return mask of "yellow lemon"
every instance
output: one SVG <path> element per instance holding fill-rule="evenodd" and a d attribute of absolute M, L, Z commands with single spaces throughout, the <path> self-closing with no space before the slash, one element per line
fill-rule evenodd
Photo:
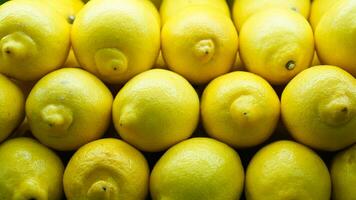
<path fill-rule="evenodd" d="M 61 200 L 63 195 L 62 192 L 62 179 L 64 167 L 59 157 L 49 149 L 35 140 L 28 138 L 15 138 L 17 139 L 12 139 L 5 142 L 0 145 L 0 199 L 5 200 L 46 200 L 50 199 L 53 200 Z"/>
<path fill-rule="evenodd" d="M 150 183 L 150 187 L 151 195 L 153 200 L 225 200 L 234 200 L 239 199 L 243 189 L 244 173 L 240 158 L 237 152 L 225 144 L 209 138 L 194 138 L 182 142 L 169 149 L 160 159 L 155 165 L 151 174 Z"/>
<path fill-rule="evenodd" d="M 162 3 L 160 7 L 160 13 L 161 19 L 163 24 L 168 21 L 169 18 L 174 17 L 180 12 L 184 11 L 188 8 L 193 6 L 194 7 L 213 7 L 215 11 L 225 15 L 230 18 L 230 10 L 226 1 L 224 0 L 162 0 Z"/>
<path fill-rule="evenodd" d="M 10 80 L 6 77 L 0 74 L 0 112 L 0 142 L 7 138 L 20 124 L 23 120 L 25 115 L 25 98 L 20 88 Z"/>
<path fill-rule="evenodd" d="M 277 8 L 288 9 L 300 14 L 306 18 L 308 18 L 309 14 L 310 6 L 310 0 L 252 0 L 236 0 L 234 1 L 232 9 L 233 19 L 235 23 L 237 29 L 240 30 L 249 17 L 261 11 L 267 10 L 271 8 Z"/>
<path fill-rule="evenodd" d="M 164 25 L 162 29 L 162 53 L 165 61 L 170 69 L 180 74 L 186 78 L 191 82 L 197 84 L 204 84 L 218 76 L 228 72 L 231 68 L 235 59 L 238 47 L 238 36 L 235 28 L 230 18 L 212 8 L 196 6 L 181 12 L 169 20 Z"/>
<path fill-rule="evenodd" d="M 280 109 L 280 104 L 278 96 L 268 82 L 256 75 L 248 72 L 233 72 L 214 79 L 206 88 L 203 93 L 201 103 L 201 113 L 204 127 L 209 135 L 223 142 L 236 147 L 248 147 L 257 145 L 268 139 L 275 129 L 279 119 Z"/>
<path fill-rule="evenodd" d="M 316 27 L 320 20 L 323 16 L 329 9 L 337 2 L 341 0 L 313 0 L 311 4 L 311 7 L 309 21 L 314 30 L 315 30 Z"/>
<path fill-rule="evenodd" d="M 29 125 L 33 135 L 43 143 L 57 150 L 73 150 L 93 140 L 100 138 L 106 130 L 111 120 L 111 110 L 113 99 L 112 95 L 108 88 L 97 78 L 93 75 L 83 70 L 75 68 L 65 68 L 53 72 L 45 76 L 35 85 L 26 101 L 26 113 Z"/>
<path fill-rule="evenodd" d="M 132 79 L 120 90 L 115 99 L 113 105 L 113 119 L 115 127 L 122 138 L 139 149 L 152 152 L 164 150 L 173 145 L 191 136 L 198 123 L 199 115 L 199 98 L 193 87 L 184 78 L 173 72 L 161 69 L 154 69 L 142 73 L 136 76 Z"/>
<path fill-rule="evenodd" d="M 351 200 L 355 199 L 356 195 L 355 187 L 356 183 L 356 143 L 354 145 L 343 151 L 337 154 L 334 158 L 332 162 L 331 169 L 331 175 L 333 190 L 333 200 Z"/>
<path fill-rule="evenodd" d="M 63 181 L 64 189 L 66 196 L 68 200 L 144 200 L 148 192 L 149 174 L 149 170 L 147 162 L 142 154 L 134 148 L 121 140 L 111 138 L 107 138 L 91 142 L 81 147 L 73 156 L 70 160 L 65 170 Z"/>
<path fill-rule="evenodd" d="M 330 200 L 331 186 L 330 176 L 326 166 L 320 157 L 310 149 L 298 143 L 290 141 L 278 141 L 264 147 L 256 153 L 248 165 L 246 173 L 246 179 L 245 192 L 247 200 L 284 200 L 288 199 L 301 200 Z"/>
<path fill-rule="evenodd" d="M 356 79 L 351 75 L 345 71 L 337 67 L 331 66 L 315 66 L 304 71 L 299 74 L 287 85 L 282 94 L 281 104 L 281 108 L 283 120 L 286 126 L 294 138 L 300 142 L 315 148 L 324 150 L 333 151 L 341 149 L 356 142 Z"/>
<path fill-rule="evenodd" d="M 40 78 L 49 72 L 61 67 L 64 63 L 68 55 L 70 44 L 70 26 L 63 17 L 38 1 L 18 0 L 14 0 L 3 4 L 0 8 L 0 72 L 8 76 L 21 80 L 35 80 Z"/>
<path fill-rule="evenodd" d="M 321 19 L 315 30 L 315 39 L 316 47 L 319 58 L 323 64 L 326 64 L 338 66 L 344 69 L 356 77 L 356 56 L 355 58 L 356 50 L 356 20 L 354 20 L 356 17 L 356 1 L 350 0 L 343 0 L 337 2 Z"/>
<path fill-rule="evenodd" d="M 296 12 L 285 9 L 269 9 L 254 15 L 247 20 L 240 32 L 240 54 L 242 59 L 248 70 L 261 76 L 271 83 L 276 85 L 281 84 L 285 84 L 298 73 L 310 66 L 313 58 L 314 50 L 314 44 L 313 33 L 308 21 L 298 14 Z"/>
<path fill-rule="evenodd" d="M 81 66 L 85 69 L 91 72 L 106 82 L 113 83 L 124 83 L 135 75 L 143 71 L 150 69 L 154 64 L 159 53 L 160 45 L 160 24 L 158 12 L 152 3 L 146 0 L 98 0 L 88 2 L 78 15 L 72 27 L 72 44 L 74 52 Z"/>

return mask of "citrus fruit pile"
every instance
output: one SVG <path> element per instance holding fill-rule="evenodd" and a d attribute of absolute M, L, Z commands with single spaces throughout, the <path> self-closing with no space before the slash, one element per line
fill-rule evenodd
<path fill-rule="evenodd" d="M 0 0 L 0 200 L 238 200 L 356 200 L 356 0 L 114 0 Z"/>

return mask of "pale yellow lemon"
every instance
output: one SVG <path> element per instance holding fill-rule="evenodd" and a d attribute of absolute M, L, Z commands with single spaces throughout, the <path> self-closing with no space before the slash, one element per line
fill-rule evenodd
<path fill-rule="evenodd" d="M 207 138 L 194 138 L 182 142 L 169 149 L 157 162 L 152 171 L 150 181 L 150 187 L 151 195 L 153 200 L 231 200 L 239 199 L 243 189 L 244 179 L 244 173 L 240 158 L 237 152 L 227 145 L 213 139 Z"/>
<path fill-rule="evenodd" d="M 208 82 L 218 76 L 228 72 L 231 68 L 234 62 L 238 47 L 238 36 L 235 28 L 230 18 L 223 14 L 218 12 L 212 7 L 205 7 L 195 6 L 186 9 L 170 19 L 164 25 L 162 29 L 162 51 L 163 57 L 167 64 L 170 70 L 177 72 L 186 78 L 191 82 L 195 84 L 203 84 Z"/>
<path fill-rule="evenodd" d="M 230 10 L 226 1 L 224 0 L 162 0 L 162 2 L 160 8 L 160 14 L 162 22 L 162 25 L 166 23 L 167 22 L 169 18 L 174 17 L 179 13 L 183 11 L 184 12 L 187 8 L 192 7 L 201 7 L 203 8 L 208 7 L 212 7 L 217 12 L 227 16 L 228 17 L 230 17 Z"/>
<path fill-rule="evenodd" d="M 139 149 L 152 152 L 164 150 L 173 145 L 191 136 L 198 123 L 199 115 L 199 99 L 197 94 L 189 82 L 179 75 L 171 71 L 160 69 L 154 69 L 142 73 L 136 76 L 127 83 L 119 92 L 115 98 L 113 105 L 113 119 L 115 127 L 122 138 Z"/>
<path fill-rule="evenodd" d="M 209 135 L 223 142 L 236 147 L 248 147 L 257 145 L 268 139 L 275 129 L 279 119 L 280 111 L 280 104 L 278 96 L 268 82 L 256 75 L 249 72 L 231 72 L 231 73 L 223 75 L 211 81 L 204 91 L 202 96 L 201 105 L 201 114 L 204 127 Z"/>
<path fill-rule="evenodd" d="M 314 52 L 314 42 L 312 30 L 307 20 L 300 15 L 293 11 L 285 9 L 267 9 L 266 11 L 260 12 L 254 15 L 247 20 L 240 32 L 240 55 L 248 71 L 252 72 L 261 76 L 271 83 L 277 85 L 285 84 L 297 74 L 301 71 L 309 67 L 312 61 Z"/>
<path fill-rule="evenodd" d="M 354 20 L 356 17 L 356 1 L 350 0 L 343 0 L 336 2 L 334 6 L 330 9 L 324 15 L 321 19 L 315 30 L 315 42 L 318 56 L 322 63 L 325 64 L 338 66 L 344 69 L 350 73 L 355 77 L 356 75 L 356 56 L 355 58 L 356 50 L 356 20 Z"/>
<path fill-rule="evenodd" d="M 72 27 L 72 44 L 74 52 L 80 65 L 106 82 L 113 83 L 124 83 L 137 74 L 153 67 L 159 53 L 160 45 L 160 24 L 158 11 L 150 1 L 144 0 L 95 0 L 87 3 L 78 15 Z"/>
<path fill-rule="evenodd" d="M 63 17 L 53 10 L 38 1 L 18 0 L 14 0 L 4 3 L 0 8 L 0 72 L 15 79 L 24 80 L 37 80 L 49 72 L 55 70 L 63 65 L 67 57 L 70 46 L 70 26 Z"/>
<path fill-rule="evenodd" d="M 279 8 L 288 9 L 300 14 L 301 15 L 307 19 L 309 15 L 310 5 L 310 0 L 235 0 L 233 4 L 232 11 L 233 18 L 237 29 L 240 30 L 249 17 L 261 11 L 267 10 L 271 8 Z"/>
<path fill-rule="evenodd" d="M 83 70 L 75 68 L 65 68 L 53 72 L 42 78 L 34 87 L 28 97 L 26 103 L 26 114 L 32 134 L 44 144 L 58 150 L 73 150 L 78 148 L 86 143 L 99 138 L 104 134 L 110 123 L 111 119 L 111 110 L 113 99 L 112 95 L 108 88 L 95 76 Z"/>
<path fill-rule="evenodd" d="M 330 176 L 327 167 L 319 156 L 310 149 L 302 145 L 292 141 L 279 141 L 270 144 L 264 147 L 256 153 L 248 165 L 246 173 L 246 179 L 245 192 L 247 200 L 284 200 L 288 199 L 299 200 L 329 200 L 331 195 L 331 185 Z"/>
<path fill-rule="evenodd" d="M 332 162 L 330 172 L 331 170 L 331 177 L 332 181 L 333 189 L 332 195 L 334 200 L 351 200 L 355 199 L 356 195 L 355 187 L 356 183 L 356 143 L 354 145 L 337 154 L 334 158 Z"/>
<path fill-rule="evenodd" d="M 26 138 L 17 138 L 15 139 L 11 139 L 5 142 L 0 145 L 0 199 L 7 200 L 49 200 L 47 199 L 56 200 L 61 200 L 63 196 L 62 191 L 62 179 L 64 167 L 59 157 L 52 151 L 34 139 Z"/>
<path fill-rule="evenodd" d="M 281 108 L 283 120 L 288 130 L 297 141 L 318 149 L 332 151 L 339 150 L 356 142 L 356 79 L 351 75 L 340 68 L 333 66 L 315 66 L 304 71 L 299 74 L 287 85 L 282 94 L 281 103 Z"/>
<path fill-rule="evenodd" d="M 311 7 L 309 21 L 314 30 L 315 30 L 316 27 L 320 20 L 329 9 L 333 7 L 334 4 L 341 0 L 313 0 L 311 3 Z"/>
<path fill-rule="evenodd" d="M 25 99 L 24 95 L 19 87 L 6 77 L 0 74 L 0 131 L 0 143 L 4 140 L 18 127 L 23 120 L 25 115 Z"/>
<path fill-rule="evenodd" d="M 144 200 L 148 192 L 149 172 L 149 168 L 147 162 L 142 154 L 137 150 L 123 141 L 112 138 L 107 138 L 90 142 L 79 149 L 70 160 L 65 170 L 63 181 L 65 194 L 68 200 Z"/>

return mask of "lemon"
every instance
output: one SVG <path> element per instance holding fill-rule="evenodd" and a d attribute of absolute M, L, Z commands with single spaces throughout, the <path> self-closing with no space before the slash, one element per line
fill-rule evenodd
<path fill-rule="evenodd" d="M 323 64 L 334 65 L 340 67 L 344 69 L 356 77 L 356 56 L 355 58 L 356 50 L 356 20 L 354 20 L 356 17 L 356 1 L 348 0 L 337 1 L 333 7 L 329 9 L 321 19 L 315 30 L 315 39 L 316 47 L 319 58 Z"/>
<path fill-rule="evenodd" d="M 315 66 L 304 71 L 299 74 L 287 85 L 282 94 L 281 103 L 281 108 L 283 120 L 286 126 L 294 138 L 300 142 L 315 148 L 323 150 L 333 151 L 341 149 L 356 142 L 356 79 L 345 71 L 337 67 L 331 66 Z"/>
<path fill-rule="evenodd" d="M 24 118 L 25 114 L 25 98 L 20 88 L 16 85 L 10 80 L 4 76 L 0 74 L 0 112 L 0 142 L 7 138 L 20 124 Z"/>
<path fill-rule="evenodd" d="M 194 89 L 187 80 L 175 73 L 167 70 L 159 69 L 152 69 L 136 76 L 127 83 L 120 91 L 115 98 L 113 105 L 113 119 L 115 127 L 122 138 L 139 149 L 152 152 L 164 150 L 173 145 L 191 136 L 198 123 L 199 115 L 199 99 L 197 94 Z"/>
<path fill-rule="evenodd" d="M 163 0 L 151 0 L 151 1 L 156 7 L 158 10 L 160 8 L 162 1 Z"/>
<path fill-rule="evenodd" d="M 27 138 L 15 138 L 17 139 L 12 139 L 5 142 L 0 145 L 0 199 L 7 200 L 56 200 L 62 199 L 62 179 L 64 167 L 59 157 L 49 149 L 33 139 Z"/>
<path fill-rule="evenodd" d="M 162 29 L 162 53 L 165 61 L 170 69 L 180 74 L 186 78 L 191 82 L 197 84 L 203 84 L 208 82 L 218 76 L 228 72 L 231 68 L 235 59 L 238 47 L 238 36 L 235 28 L 230 18 L 221 13 L 217 12 L 215 8 L 203 7 L 198 6 L 194 7 L 190 7 L 181 12 L 166 22 Z"/>
<path fill-rule="evenodd" d="M 99 138 L 103 135 L 109 125 L 111 118 L 111 110 L 113 99 L 112 95 L 108 88 L 97 78 L 93 75 L 83 70 L 75 68 L 65 68 L 53 72 L 45 76 L 35 85 L 26 101 L 26 113 L 30 128 L 34 136 L 44 144 L 58 150 L 73 150 L 78 148 L 86 143 Z"/>
<path fill-rule="evenodd" d="M 244 179 L 244 171 L 238 154 L 231 148 L 225 144 L 209 138 L 194 138 L 182 142 L 169 149 L 159 160 L 154 167 L 150 179 L 150 188 L 152 200 L 229 200 L 238 200 L 242 192 Z"/>
<path fill-rule="evenodd" d="M 331 176 L 333 188 L 333 200 L 350 200 L 355 199 L 356 193 L 354 187 L 356 183 L 356 143 L 354 145 L 343 151 L 339 153 L 334 157 L 331 167 Z"/>
<path fill-rule="evenodd" d="M 13 0 L 3 4 L 0 8 L 0 72 L 8 76 L 21 80 L 35 80 L 40 78 L 49 72 L 61 67 L 64 63 L 68 54 L 70 45 L 70 26 L 65 19 L 48 7 L 40 3 L 40 1 L 17 0 Z"/>
<path fill-rule="evenodd" d="M 341 0 L 313 0 L 311 4 L 311 7 L 309 21 L 314 30 L 315 30 L 316 27 L 320 20 L 323 16 L 329 9 L 337 2 Z"/>
<path fill-rule="evenodd" d="M 185 11 L 187 8 L 192 7 L 213 7 L 215 11 L 225 15 L 230 18 L 230 10 L 226 1 L 224 0 L 162 0 L 162 3 L 160 7 L 160 12 L 162 23 L 163 25 L 167 22 L 169 18 L 174 17 L 180 12 Z"/>
<path fill-rule="evenodd" d="M 201 103 L 201 115 L 205 129 L 209 135 L 223 142 L 236 147 L 248 147 L 257 145 L 268 139 L 275 129 L 279 119 L 280 109 L 280 103 L 277 95 L 267 81 L 257 75 L 247 72 L 233 72 L 214 79 L 206 88 L 203 93 Z"/>
<path fill-rule="evenodd" d="M 271 83 L 276 85 L 285 84 L 298 73 L 310 66 L 313 58 L 314 50 L 314 44 L 313 33 L 308 21 L 298 14 L 296 12 L 285 9 L 269 9 L 254 15 L 247 20 L 240 32 L 240 54 L 242 59 L 248 70 L 261 76 Z"/>
<path fill-rule="evenodd" d="M 301 200 L 330 200 L 331 186 L 330 176 L 327 167 L 318 155 L 310 149 L 298 143 L 290 141 L 278 141 L 264 147 L 256 153 L 248 165 L 246 173 L 246 179 L 245 192 L 247 200 L 258 200 L 262 199 L 267 200 L 284 200 L 288 199 Z"/>
<path fill-rule="evenodd" d="M 81 66 L 85 69 L 91 72 L 106 82 L 113 83 L 124 83 L 135 75 L 143 71 L 150 69 L 154 64 L 159 53 L 160 45 L 160 24 L 158 12 L 152 3 L 146 0 L 97 0 L 88 2 L 78 15 L 72 27 L 72 44 L 74 52 Z"/>
<path fill-rule="evenodd" d="M 306 18 L 308 18 L 309 14 L 310 6 L 310 0 L 253 0 L 255 1 L 249 0 L 236 0 L 233 4 L 232 11 L 233 19 L 235 23 L 237 29 L 240 30 L 249 17 L 261 11 L 267 10 L 271 8 L 277 8 L 288 9 L 300 14 Z"/>
<path fill-rule="evenodd" d="M 68 200 L 122 200 L 144 200 L 148 192 L 149 170 L 147 162 L 142 154 L 134 148 L 121 140 L 111 138 L 107 138 L 91 142 L 81 147 L 73 156 L 70 160 L 65 170 L 63 181 L 64 189 L 66 196 Z"/>

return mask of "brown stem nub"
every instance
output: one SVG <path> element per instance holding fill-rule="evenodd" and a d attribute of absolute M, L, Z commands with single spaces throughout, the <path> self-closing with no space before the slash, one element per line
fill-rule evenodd
<path fill-rule="evenodd" d="M 296 66 L 296 65 L 295 61 L 291 60 L 287 62 L 285 66 L 287 69 L 288 70 L 293 70 Z"/>

